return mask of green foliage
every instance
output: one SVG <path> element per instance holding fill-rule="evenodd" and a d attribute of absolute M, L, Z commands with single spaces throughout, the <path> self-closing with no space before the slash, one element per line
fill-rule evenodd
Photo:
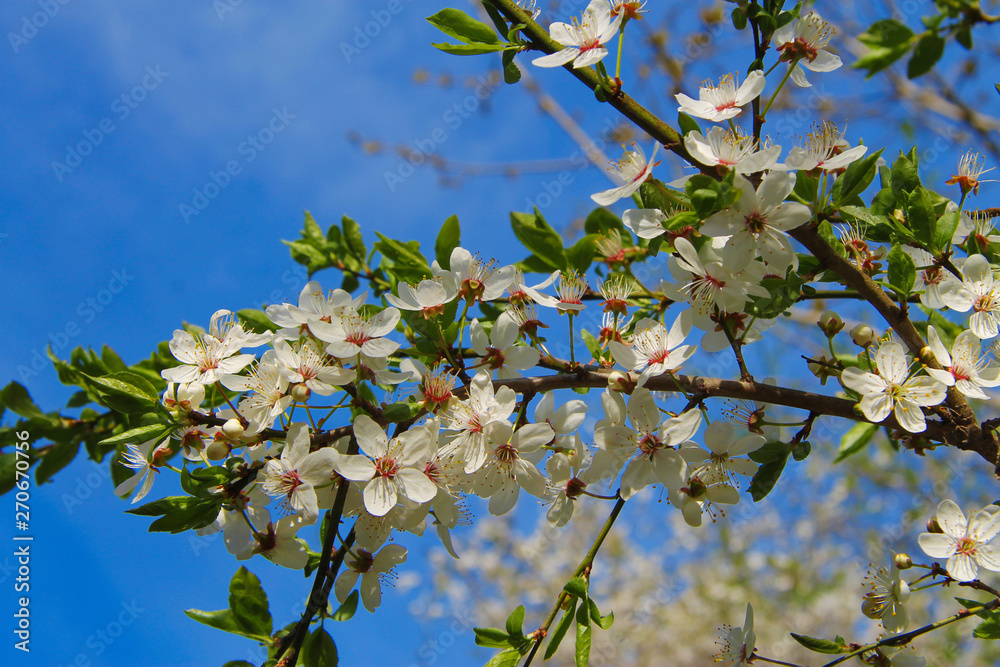
<path fill-rule="evenodd" d="M 126 512 L 141 516 L 161 516 L 149 526 L 149 532 L 164 532 L 177 533 L 204 527 L 214 522 L 217 517 L 222 504 L 222 499 L 202 498 L 201 499 L 189 496 L 172 496 L 156 500 Z"/>
<path fill-rule="evenodd" d="M 240 567 L 230 581 L 229 609 L 208 612 L 194 609 L 185 610 L 185 614 L 196 621 L 217 629 L 253 639 L 267 645 L 271 645 L 272 622 L 267 599 L 258 579 L 244 567 Z"/>
<path fill-rule="evenodd" d="M 828 640 L 790 633 L 793 638 L 801 645 L 811 651 L 823 654 L 838 654 L 847 653 L 851 650 L 843 639 L 839 637 L 835 640 Z"/>
<path fill-rule="evenodd" d="M 558 232 L 547 223 L 537 208 L 535 208 L 534 215 L 517 212 L 511 212 L 510 217 L 513 230 L 516 237 L 532 254 L 536 259 L 550 271 L 570 268 L 562 237 Z"/>

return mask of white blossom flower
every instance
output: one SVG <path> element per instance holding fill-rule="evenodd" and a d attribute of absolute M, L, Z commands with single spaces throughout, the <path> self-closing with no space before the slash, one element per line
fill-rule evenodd
<path fill-rule="evenodd" d="M 613 38 L 618 31 L 623 17 L 623 13 L 612 17 L 612 7 L 606 0 L 591 0 L 580 22 L 572 24 L 553 22 L 549 28 L 551 38 L 565 47 L 561 51 L 534 59 L 532 64 L 542 67 L 557 67 L 573 61 L 575 68 L 588 67 L 602 60 L 608 53 L 604 45 Z"/>
<path fill-rule="evenodd" d="M 790 62 L 792 81 L 801 87 L 810 87 L 802 68 L 817 72 L 828 72 L 838 69 L 842 64 L 842 59 L 826 50 L 836 30 L 814 11 L 776 30 L 771 40 L 781 55 L 781 60 Z"/>
<path fill-rule="evenodd" d="M 549 506 L 546 516 L 549 523 L 554 526 L 561 527 L 567 524 L 572 516 L 577 498 L 584 493 L 589 481 L 588 471 L 580 471 L 589 461 L 581 438 L 578 434 L 572 437 L 575 446 L 568 452 L 555 452 L 546 462 L 546 468 L 549 478 L 547 483 L 544 504 Z"/>
<path fill-rule="evenodd" d="M 972 398 L 989 399 L 988 395 L 981 388 L 1000 386 L 1000 367 L 989 365 L 989 359 L 980 355 L 981 351 L 981 342 L 972 331 L 964 331 L 955 338 L 950 355 L 933 326 L 928 326 L 928 344 L 942 369 L 927 368 L 928 374 L 947 386 L 954 386 L 964 395 Z"/>
<path fill-rule="evenodd" d="M 510 285 L 514 277 L 515 268 L 509 265 L 498 267 L 496 260 L 484 261 L 464 248 L 457 247 L 452 250 L 449 261 L 450 270 L 442 269 L 436 261 L 432 264 L 432 270 L 435 276 L 442 279 L 447 287 L 450 280 L 458 291 L 459 296 L 471 303 L 478 301 L 492 301 L 500 298 Z"/>
<path fill-rule="evenodd" d="M 724 663 L 721 667 L 745 667 L 749 665 L 755 649 L 756 636 L 753 628 L 754 620 L 752 605 L 748 604 L 744 626 L 734 628 L 727 625 L 722 628 L 726 633 L 719 644 L 721 649 L 715 660 Z"/>
<path fill-rule="evenodd" d="M 866 580 L 866 585 L 871 589 L 865 594 L 862 606 L 862 612 L 869 618 L 881 620 L 886 631 L 894 634 L 904 631 L 908 624 L 908 612 L 905 605 L 910 595 L 909 585 L 901 579 L 901 571 L 891 562 L 889 568 L 882 567 L 870 573 Z"/>
<path fill-rule="evenodd" d="M 169 345 L 171 352 L 184 365 L 163 370 L 160 375 L 169 382 L 212 384 L 224 377 L 238 373 L 254 359 L 253 354 L 235 354 L 245 347 L 257 347 L 271 340 L 271 334 L 254 334 L 245 332 L 230 311 L 222 309 L 213 313 L 208 333 L 193 333 L 179 329 L 175 331 Z"/>
<path fill-rule="evenodd" d="M 516 404 L 516 394 L 508 387 L 502 387 L 495 393 L 489 373 L 481 370 L 473 379 L 469 387 L 469 395 L 467 399 L 453 402 L 445 415 L 446 429 L 459 432 L 457 437 L 446 446 L 447 450 L 456 452 L 458 457 L 465 462 L 465 473 L 473 473 L 486 463 L 488 440 L 485 429 L 488 424 L 494 421 L 506 421 L 513 412 Z"/>
<path fill-rule="evenodd" d="M 424 463 L 433 455 L 428 427 L 411 429 L 390 441 L 385 432 L 370 417 L 362 414 L 355 418 L 353 427 L 358 446 L 368 458 L 360 456 L 343 456 L 336 462 L 337 470 L 344 478 L 364 483 L 364 505 L 373 516 L 385 516 L 403 496 L 416 503 L 426 503 L 437 495 L 437 487 L 423 472 Z M 432 420 L 435 430 L 438 423 Z"/>
<path fill-rule="evenodd" d="M 922 550 L 931 558 L 947 558 L 946 570 L 952 578 L 961 582 L 971 581 L 977 579 L 979 566 L 991 571 L 1000 572 L 1000 548 L 990 544 L 1000 533 L 1000 513 L 989 508 L 980 510 L 970 520 L 953 501 L 946 499 L 939 504 L 937 511 L 937 520 L 943 533 L 924 533 L 918 536 L 918 542 Z"/>
<path fill-rule="evenodd" d="M 265 493 L 270 496 L 283 499 L 288 508 L 300 515 L 306 524 L 315 522 L 318 516 L 318 509 L 316 487 L 330 482 L 330 475 L 340 457 L 340 453 L 329 447 L 310 453 L 310 434 L 308 426 L 304 423 L 297 423 L 290 426 L 287 433 L 285 446 L 279 459 L 270 459 L 266 464 L 262 486 Z"/>
<path fill-rule="evenodd" d="M 698 527 L 702 525 L 703 513 L 708 513 L 714 523 L 718 514 L 724 514 L 719 506 L 721 504 L 733 505 L 738 504 L 740 497 L 738 489 L 725 483 L 708 484 L 696 475 L 691 475 L 686 484 L 677 489 L 669 489 L 670 502 L 680 509 L 687 524 L 692 527 Z"/>
<path fill-rule="evenodd" d="M 345 559 L 345 569 L 338 577 L 334 585 L 335 594 L 339 602 L 344 603 L 360 577 L 361 581 L 360 589 L 362 602 L 368 611 L 373 612 L 381 603 L 381 584 L 387 579 L 394 578 L 393 569 L 407 560 L 407 551 L 402 545 L 390 544 L 382 548 L 376 555 L 360 548 L 356 549 L 355 553 Z"/>
<path fill-rule="evenodd" d="M 967 258 L 961 268 L 963 282 L 944 293 L 943 300 L 948 307 L 959 312 L 974 311 L 969 320 L 970 330 L 981 339 L 988 339 L 996 337 L 1000 328 L 1000 287 L 996 284 L 994 271 L 989 262 L 983 255 L 976 254 Z"/>
<path fill-rule="evenodd" d="M 534 286 L 527 286 L 521 269 L 515 269 L 512 280 L 508 288 L 509 298 L 510 303 L 519 305 L 533 302 L 543 306 L 555 308 L 559 301 L 556 297 L 540 292 L 553 284 L 561 276 L 561 270 L 554 271 L 546 280 Z"/>
<path fill-rule="evenodd" d="M 696 100 L 682 93 L 675 95 L 681 113 L 715 122 L 724 121 L 740 114 L 744 106 L 760 95 L 765 86 L 765 77 L 761 71 L 755 70 L 749 74 L 742 84 L 738 88 L 733 74 L 724 75 L 717 86 L 713 81 L 704 81 L 699 90 L 699 99 Z"/>
<path fill-rule="evenodd" d="M 769 297 L 769 292 L 756 281 L 752 282 L 742 279 L 741 274 L 731 271 L 713 249 L 710 243 L 706 243 L 698 250 L 685 238 L 679 237 L 673 241 L 679 257 L 672 255 L 668 258 L 667 266 L 676 282 L 671 284 L 663 281 L 661 286 L 666 295 L 678 301 L 686 301 L 696 310 L 708 312 L 718 308 L 723 311 L 742 312 L 750 296 Z"/>
<path fill-rule="evenodd" d="M 476 360 L 476 365 L 484 365 L 491 370 L 495 370 L 499 379 L 522 377 L 520 372 L 533 368 L 539 363 L 540 353 L 536 348 L 524 345 L 517 345 L 520 333 L 519 326 L 508 312 L 499 315 L 488 337 L 478 319 L 474 320 L 471 325 L 471 343 L 476 354 L 481 356 Z"/>
<path fill-rule="evenodd" d="M 735 311 L 718 311 L 712 312 L 696 310 L 691 310 L 693 326 L 706 332 L 700 342 L 701 348 L 707 352 L 712 353 L 730 349 L 731 345 L 724 329 L 728 330 L 733 337 L 741 340 L 744 346 L 763 340 L 763 333 L 777 324 L 777 319 L 773 318 L 769 319 L 757 317 L 752 317 L 746 313 Z"/>
<path fill-rule="evenodd" d="M 639 386 L 644 385 L 647 379 L 676 369 L 696 351 L 696 347 L 691 345 L 681 345 L 691 328 L 691 320 L 690 311 L 683 311 L 674 321 L 668 330 L 661 322 L 648 318 L 642 318 L 636 325 L 634 332 L 628 338 L 628 345 L 611 340 L 609 346 L 615 361 L 630 370 L 641 372 L 639 379 Z"/>
<path fill-rule="evenodd" d="M 374 358 L 385 358 L 395 352 L 400 344 L 383 337 L 393 331 L 400 318 L 400 311 L 390 306 L 367 319 L 352 308 L 345 309 L 342 317 L 334 318 L 329 322 L 321 321 L 310 324 L 310 330 L 319 339 L 329 344 L 325 350 L 331 355 L 341 359 L 349 358 L 359 354 Z"/>
<path fill-rule="evenodd" d="M 584 309 L 582 298 L 589 288 L 589 282 L 585 275 L 576 271 L 572 271 L 561 273 L 557 287 L 558 301 L 556 307 L 560 313 L 568 313 L 575 314 Z"/>
<path fill-rule="evenodd" d="M 278 565 L 296 570 L 304 568 L 309 558 L 307 550 L 296 536 L 297 531 L 306 524 L 300 516 L 290 515 L 281 518 L 275 523 L 270 522 L 270 516 L 267 510 L 262 510 L 260 514 L 267 522 L 265 527 L 259 529 L 254 536 L 258 543 L 253 549 L 252 553 L 259 553 Z"/>
<path fill-rule="evenodd" d="M 230 375 L 223 378 L 222 383 L 226 388 L 236 391 L 251 391 L 239 403 L 239 413 L 250 422 L 252 426 L 246 432 L 251 435 L 271 426 L 278 417 L 292 404 L 293 400 L 288 393 L 288 381 L 275 364 L 276 356 L 273 350 L 264 354 L 260 362 L 251 367 L 247 376 Z"/>
<path fill-rule="evenodd" d="M 785 168 L 806 171 L 818 169 L 828 172 L 846 168 L 850 164 L 864 156 L 868 148 L 863 145 L 852 147 L 844 140 L 844 133 L 838 130 L 836 124 L 830 121 L 825 121 L 819 126 L 814 126 L 813 131 L 807 134 L 805 146 L 797 146 L 791 149 L 785 163 Z"/>
<path fill-rule="evenodd" d="M 136 503 L 148 494 L 152 487 L 158 468 L 164 464 L 169 452 L 168 442 L 164 442 L 157 446 L 155 439 L 143 443 L 137 446 L 128 444 L 125 452 L 122 453 L 121 465 L 136 471 L 132 476 L 115 487 L 115 494 L 121 497 L 127 496 L 139 485 L 139 490 L 132 499 L 132 504 Z"/>
<path fill-rule="evenodd" d="M 442 280 L 424 279 L 415 287 L 403 282 L 398 283 L 399 297 L 387 292 L 385 299 L 394 307 L 403 310 L 420 312 L 425 319 L 430 319 L 444 312 L 445 305 L 457 297 L 458 291 L 455 285 L 450 282 L 446 285 Z"/>
<path fill-rule="evenodd" d="M 881 345 L 877 351 L 875 361 L 878 374 L 867 372 L 855 367 L 845 368 L 840 377 L 846 386 L 862 395 L 860 406 L 866 418 L 875 423 L 882 422 L 893 412 L 900 426 L 911 433 L 923 432 L 926 428 L 926 421 L 920 406 L 932 406 L 941 403 L 946 398 L 946 387 L 936 379 L 926 376 L 915 376 L 908 378 L 908 362 L 903 346 L 893 340 Z"/>
<path fill-rule="evenodd" d="M 355 379 L 356 373 L 341 366 L 329 364 L 327 356 L 316 341 L 308 339 L 295 343 L 290 343 L 284 339 L 276 339 L 273 346 L 275 358 L 280 372 L 290 384 L 303 384 L 312 391 L 325 396 L 330 395 L 337 391 L 339 386 L 349 383 Z"/>
<path fill-rule="evenodd" d="M 297 306 L 289 304 L 274 304 L 267 307 L 265 313 L 274 324 L 282 328 L 277 335 L 281 337 L 295 339 L 301 334 L 303 327 L 307 328 L 310 322 L 323 321 L 328 323 L 332 319 L 342 317 L 347 309 L 357 310 L 362 306 L 366 298 L 366 292 L 355 298 L 343 289 L 332 290 L 325 296 L 319 283 L 311 280 L 301 290 Z"/>
<path fill-rule="evenodd" d="M 479 496 L 489 499 L 489 512 L 496 516 L 505 514 L 515 506 L 521 488 L 537 498 L 544 498 L 546 486 L 545 478 L 535 465 L 545 452 L 539 449 L 552 441 L 555 434 L 548 424 L 527 424 L 516 430 L 506 421 L 495 421 L 488 424 L 486 431 L 492 449 L 484 466 L 476 472 L 474 491 Z"/>
<path fill-rule="evenodd" d="M 798 268 L 798 257 L 792 248 L 786 232 L 802 225 L 813 216 L 810 210 L 806 205 L 784 201 L 794 188 L 796 178 L 794 174 L 773 171 L 763 177 L 759 188 L 755 191 L 752 184 L 741 176 L 736 175 L 736 186 L 744 193 L 734 206 L 718 212 L 709 217 L 701 228 L 701 233 L 716 237 L 729 236 L 722 253 L 726 266 L 733 271 L 739 271 L 746 267 L 755 257 L 760 256 L 771 270 L 783 275 L 788 267 Z"/>
<path fill-rule="evenodd" d="M 651 239 L 656 238 L 666 233 L 665 223 L 670 217 L 659 209 L 629 209 L 623 212 L 623 224 L 640 238 Z"/>
<path fill-rule="evenodd" d="M 719 127 L 712 127 L 704 135 L 698 131 L 692 131 L 685 136 L 684 143 L 689 153 L 700 163 L 710 166 L 722 166 L 732 170 L 741 175 L 746 175 L 774 168 L 780 155 L 781 145 L 766 145 L 762 147 L 740 129 L 735 130 Z"/>
<path fill-rule="evenodd" d="M 944 294 L 955 288 L 960 284 L 957 278 L 946 269 L 936 263 L 932 255 L 921 248 L 904 245 L 903 249 L 912 259 L 916 268 L 916 273 L 913 291 L 918 293 L 921 303 L 928 308 L 939 310 L 945 307 Z"/>
<path fill-rule="evenodd" d="M 746 458 L 740 458 L 761 448 L 765 443 L 765 437 L 752 432 L 737 439 L 734 424 L 723 421 L 715 421 L 707 427 L 703 436 L 706 449 L 694 444 L 682 448 L 680 452 L 692 471 L 691 475 L 696 476 L 706 484 L 726 483 L 732 486 L 737 486 L 736 475 L 751 477 L 757 472 L 758 464 Z"/>
<path fill-rule="evenodd" d="M 623 185 L 592 195 L 591 199 L 598 204 L 604 206 L 609 206 L 620 199 L 632 196 L 647 179 L 651 177 L 652 169 L 659 162 L 652 162 L 655 158 L 659 147 L 658 143 L 654 145 L 652 154 L 648 161 L 643 150 L 638 145 L 632 144 L 634 150 L 626 150 L 623 156 L 613 168 Z"/>

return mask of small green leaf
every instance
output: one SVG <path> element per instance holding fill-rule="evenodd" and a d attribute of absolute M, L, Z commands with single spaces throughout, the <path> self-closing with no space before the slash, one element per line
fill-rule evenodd
<path fill-rule="evenodd" d="M 240 322 L 247 326 L 243 327 L 250 331 L 262 334 L 276 331 L 280 328 L 272 322 L 263 311 L 256 309 L 245 309 L 237 311 Z"/>
<path fill-rule="evenodd" d="M 45 419 L 45 415 L 33 402 L 26 388 L 22 385 L 15 381 L 11 381 L 0 393 L 0 403 L 6 408 L 26 419 Z"/>
<path fill-rule="evenodd" d="M 345 215 L 342 219 L 343 238 L 346 244 L 346 247 L 350 254 L 361 263 L 365 263 L 367 258 L 367 251 L 363 239 L 361 228 L 357 222 Z"/>
<path fill-rule="evenodd" d="M 744 30 L 747 25 L 747 13 L 742 7 L 735 7 L 733 10 L 731 15 L 734 27 L 738 30 Z"/>
<path fill-rule="evenodd" d="M 562 238 L 544 219 L 536 208 L 534 215 L 517 212 L 512 212 L 510 216 L 512 227 L 515 235 L 521 243 L 552 270 L 565 269 L 567 265 L 567 259 Z"/>
<path fill-rule="evenodd" d="M 576 631 L 575 667 L 587 667 L 591 651 L 592 639 L 592 632 L 590 621 L 589 606 L 586 604 L 581 604 L 578 608 L 576 615 L 577 624 Z"/>
<path fill-rule="evenodd" d="M 918 185 L 911 193 L 907 201 L 907 222 L 918 240 L 928 247 L 932 247 L 934 229 L 936 222 L 936 217 L 932 199 L 928 190 Z"/>
<path fill-rule="evenodd" d="M 840 185 L 839 195 L 835 201 L 837 207 L 865 191 L 873 181 L 875 176 L 879 172 L 877 163 L 883 151 L 880 150 L 850 164 L 843 175 L 838 178 Z"/>
<path fill-rule="evenodd" d="M 73 461 L 77 454 L 81 443 L 77 440 L 69 440 L 71 441 L 62 442 L 55 445 L 45 453 L 36 469 L 35 475 L 37 484 L 40 485 L 44 483 L 60 470 L 64 468 Z"/>
<path fill-rule="evenodd" d="M 440 266 L 446 270 L 450 270 L 450 256 L 452 251 L 460 245 L 460 225 L 457 216 L 451 215 L 443 224 L 440 230 L 435 243 L 435 252 L 436 258 Z"/>
<path fill-rule="evenodd" d="M 99 387 L 102 392 L 114 396 L 122 396 L 134 398 L 153 404 L 159 400 L 159 394 L 151 382 L 139 374 L 129 371 L 120 371 L 100 377 L 87 376 L 90 381 Z"/>
<path fill-rule="evenodd" d="M 572 598 L 572 603 L 566 610 L 562 619 L 551 636 L 544 655 L 544 660 L 549 660 L 556 652 L 560 644 L 574 620 L 577 606 L 576 598 Z"/>
<path fill-rule="evenodd" d="M 755 502 L 759 502 L 769 494 L 776 484 L 784 468 L 788 458 L 787 454 L 778 460 L 763 464 L 758 469 L 753 478 L 748 490 Z"/>
<path fill-rule="evenodd" d="M 235 620 L 241 629 L 249 633 L 270 636 L 273 628 L 267 597 L 262 588 L 259 579 L 242 565 L 232 577 L 229 588 L 230 593 L 229 602 Z"/>
<path fill-rule="evenodd" d="M 186 615 L 194 620 L 214 628 L 227 632 L 252 639 L 265 644 L 271 644 L 271 637 L 267 635 L 250 634 L 241 629 L 235 619 L 231 610 L 227 609 L 209 612 L 195 609 L 183 610 Z"/>
<path fill-rule="evenodd" d="M 960 223 L 962 214 L 958 211 L 951 211 L 945 213 L 938 219 L 934 229 L 933 242 L 933 248 L 936 250 L 943 250 L 948 248 L 951 244 L 955 231 Z"/>
<path fill-rule="evenodd" d="M 892 166 L 890 184 L 892 192 L 897 202 L 906 202 L 904 195 L 908 194 L 920 186 L 920 182 L 917 164 L 907 156 L 901 153 L 900 156 Z"/>
<path fill-rule="evenodd" d="M 801 441 L 803 442 L 793 443 L 792 455 L 796 461 L 802 461 L 806 459 L 811 452 L 811 443 L 808 441 Z"/>
<path fill-rule="evenodd" d="M 304 228 L 302 234 L 303 238 L 321 243 L 325 241 L 325 237 L 320 228 L 309 211 L 305 211 L 305 215 Z"/>
<path fill-rule="evenodd" d="M 525 614 L 525 608 L 522 604 L 514 610 L 509 616 L 506 621 L 506 630 L 509 635 L 518 635 L 523 634 L 522 627 Z"/>
<path fill-rule="evenodd" d="M 800 644 L 807 649 L 818 653 L 827 654 L 839 654 L 848 652 L 848 648 L 833 641 L 800 635 L 794 633 L 790 633 L 793 638 Z"/>
<path fill-rule="evenodd" d="M 456 55 L 462 55 L 466 56 L 477 55 L 502 51 L 508 48 L 506 44 L 493 44 L 473 43 L 461 44 L 439 43 L 433 43 L 430 45 L 449 54 Z"/>
<path fill-rule="evenodd" d="M 321 625 L 307 636 L 303 643 L 299 660 L 302 667 L 337 667 L 339 658 L 335 642 L 328 632 Z"/>
<path fill-rule="evenodd" d="M 604 630 L 610 629 L 614 621 L 614 613 L 612 612 L 605 616 L 602 616 L 599 611 L 597 604 L 593 599 L 588 599 L 591 620 L 599 627 Z"/>
<path fill-rule="evenodd" d="M 910 255 L 904 251 L 898 243 L 893 245 L 888 254 L 888 279 L 890 284 L 900 290 L 904 297 L 909 294 L 915 281 L 916 269 L 914 262 Z"/>
<path fill-rule="evenodd" d="M 586 580 L 581 577 L 574 577 L 565 584 L 564 591 L 578 598 L 585 599 L 588 593 L 588 584 Z"/>
<path fill-rule="evenodd" d="M 522 654 L 516 649 L 511 648 L 494 656 L 484 667 L 515 667 L 520 661 Z"/>
<path fill-rule="evenodd" d="M 511 645 L 509 633 L 504 630 L 497 628 L 474 628 L 475 638 L 475 643 L 480 646 L 496 648 L 505 648 Z"/>
<path fill-rule="evenodd" d="M 920 38 L 916 45 L 912 56 L 908 64 L 907 74 L 909 79 L 914 79 L 930 71 L 937 62 L 943 56 L 945 48 L 945 39 L 934 34 L 927 34 Z"/>
<path fill-rule="evenodd" d="M 879 429 L 879 425 L 865 422 L 859 422 L 852 427 L 841 439 L 837 457 L 835 459 L 834 464 L 839 462 L 863 449 L 871 440 Z"/>
<path fill-rule="evenodd" d="M 692 117 L 685 113 L 679 111 L 678 119 L 678 123 L 683 135 L 687 135 L 692 132 L 701 132 L 701 128 L 698 124 Z"/>
<path fill-rule="evenodd" d="M 173 425 L 159 423 L 137 427 L 126 431 L 120 434 L 101 440 L 98 444 L 105 445 L 114 445 L 131 443 L 136 444 L 140 444 L 150 440 L 162 440 L 174 430 Z"/>
<path fill-rule="evenodd" d="M 521 71 L 513 60 L 517 53 L 515 50 L 505 50 L 501 55 L 503 68 L 504 80 L 506 84 L 516 84 L 521 78 Z"/>
<path fill-rule="evenodd" d="M 426 18 L 430 23 L 446 34 L 462 42 L 469 43 L 500 43 L 494 29 L 463 12 L 457 9 L 446 8 Z"/>

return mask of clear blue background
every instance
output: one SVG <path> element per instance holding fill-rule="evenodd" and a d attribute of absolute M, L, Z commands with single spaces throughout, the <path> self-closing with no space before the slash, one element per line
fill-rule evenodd
<path fill-rule="evenodd" d="M 462 189 L 441 188 L 438 173 L 426 164 L 392 187 L 385 176 L 406 163 L 390 146 L 425 147 L 469 163 L 501 163 L 572 157 L 578 149 L 520 86 L 491 86 L 484 101 L 475 96 L 497 59 L 447 57 L 428 45 L 443 38 L 423 19 L 441 3 L 311 3 L 178 1 L 167 4 L 12 0 L 0 6 L 0 90 L 0 212 L 0 266 L 7 307 L 0 348 L 0 382 L 19 380 L 45 410 L 58 409 L 70 394 L 43 360 L 46 346 L 65 359 L 73 347 L 110 345 L 130 364 L 143 357 L 185 320 L 205 326 L 212 312 L 295 299 L 306 278 L 279 240 L 297 238 L 307 208 L 324 228 L 347 213 L 360 222 L 370 243 L 376 231 L 430 245 L 441 222 L 452 213 L 461 219 L 463 245 L 509 262 L 520 258 L 509 229 L 508 213 L 540 202 L 553 225 L 561 228 L 593 208 L 587 195 L 609 186 L 604 173 L 565 162 L 563 186 L 556 186 L 557 172 L 464 179 Z M 238 564 L 213 540 L 145 533 L 149 520 L 122 514 L 128 503 L 114 497 L 106 468 L 80 459 L 32 494 L 31 654 L 12 651 L 13 548 L 0 547 L 4 663 L 45 666 L 220 665 L 228 659 L 251 659 L 252 642 L 199 625 L 182 615 L 182 608 L 218 609 L 227 606 L 227 583 Z M 403 592 L 388 591 L 377 616 L 361 611 L 349 626 L 331 627 L 345 665 L 432 664 L 482 664 L 490 652 L 475 648 L 467 624 L 415 624 L 407 605 L 428 579 Z M 531 73 L 571 110 L 584 128 L 597 137 L 616 116 L 561 70 Z M 269 594 L 277 628 L 297 619 L 309 581 L 256 558 L 248 563 Z M 851 122 L 851 135 L 890 143 L 890 154 L 907 145 L 898 129 L 851 118 L 842 103 L 832 115 Z M 196 216 L 180 212 L 232 160 L 240 170 Z M 924 171 L 944 181 L 963 146 L 950 140 Z M 672 120 L 675 106 L 666 91 L 643 83 L 640 99 Z M 249 151 L 246 142 L 267 127 L 278 110 L 290 119 L 262 150 Z M 351 130 L 384 143 L 382 152 L 369 156 L 348 138 Z M 57 167 L 81 141 L 92 148 L 70 171 Z M 425 546 L 404 538 L 413 549 L 408 567 L 421 572 Z M 666 180 L 680 174 L 677 163 L 666 157 L 657 175 Z M 855 76 L 823 90 L 831 96 L 858 83 Z M 696 20 L 693 8 L 676 16 L 680 30 Z M 724 72 L 695 70 L 689 77 L 693 94 L 696 80 Z M 430 83 L 413 80 L 418 66 L 430 70 Z M 158 480 L 154 496 L 171 492 L 170 480 Z M 427 641 L 454 647 L 435 654 Z M 125 117 L 123 94 L 135 104 Z M 440 73 L 448 73 L 451 85 L 439 85 Z M 803 134 L 806 123 L 785 127 Z M 746 47 L 744 33 L 731 42 Z M 337 277 L 318 276 L 332 287 Z M 8 545 L 6 519 L 0 537 Z M 472 111 L 458 116 L 454 104 Z"/>

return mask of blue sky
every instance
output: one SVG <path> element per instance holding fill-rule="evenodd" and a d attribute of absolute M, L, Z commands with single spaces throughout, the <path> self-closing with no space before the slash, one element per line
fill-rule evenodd
<path fill-rule="evenodd" d="M 391 150 L 371 157 L 350 143 L 347 131 L 412 148 L 429 145 L 455 159 L 487 163 L 569 157 L 577 149 L 521 88 L 498 85 L 482 103 L 464 82 L 489 73 L 495 58 L 460 59 L 437 52 L 428 43 L 442 39 L 422 18 L 439 8 L 436 2 L 296 3 L 184 0 L 166 4 L 73 0 L 9 1 L 0 6 L 0 89 L 0 181 L 0 263 L 8 315 L 0 337 L 0 381 L 19 380 L 44 409 L 58 409 L 70 394 L 42 359 L 47 345 L 65 359 L 73 347 L 110 345 L 129 363 L 139 360 L 185 320 L 205 325 L 212 312 L 294 299 L 306 278 L 279 240 L 297 238 L 307 208 L 324 228 L 348 214 L 360 222 L 370 243 L 375 232 L 430 244 L 446 216 L 459 214 L 466 248 L 484 248 L 506 263 L 520 258 L 509 229 L 508 210 L 521 210 L 551 188 L 554 173 L 470 179 L 461 190 L 440 188 L 434 170 L 424 165 L 391 189 L 385 177 L 403 163 Z M 149 521 L 121 513 L 127 505 L 113 496 L 106 469 L 80 459 L 32 495 L 32 651 L 29 657 L 3 646 L 4 661 L 16 664 L 103 666 L 217 664 L 247 657 L 252 642 L 201 626 L 181 614 L 183 608 L 217 609 L 226 606 L 228 580 L 238 566 L 219 543 L 145 532 Z M 481 664 L 489 653 L 473 648 L 471 630 L 414 625 L 407 609 L 413 591 L 387 594 L 377 616 L 361 612 L 350 625 L 334 629 L 344 664 L 428 664 L 421 642 L 456 634 L 447 664 Z M 270 594 L 277 625 L 294 621 L 309 582 L 258 558 L 248 563 Z M 533 73 L 596 136 L 614 116 L 564 72 Z M 594 168 L 571 172 L 572 186 L 544 210 L 558 228 L 591 209 L 588 194 L 608 187 L 604 174 Z M 413 83 L 416 67 L 453 75 L 450 87 Z M 12 586 L 11 557 L 0 555 L 0 587 Z M 451 110 L 455 104 L 475 107 L 459 124 Z M 407 539 L 418 572 L 423 547 Z M 950 146 L 946 167 L 964 146 Z M 660 97 L 651 101 L 665 110 L 674 108 Z M 171 491 L 167 480 L 154 493 Z"/>

